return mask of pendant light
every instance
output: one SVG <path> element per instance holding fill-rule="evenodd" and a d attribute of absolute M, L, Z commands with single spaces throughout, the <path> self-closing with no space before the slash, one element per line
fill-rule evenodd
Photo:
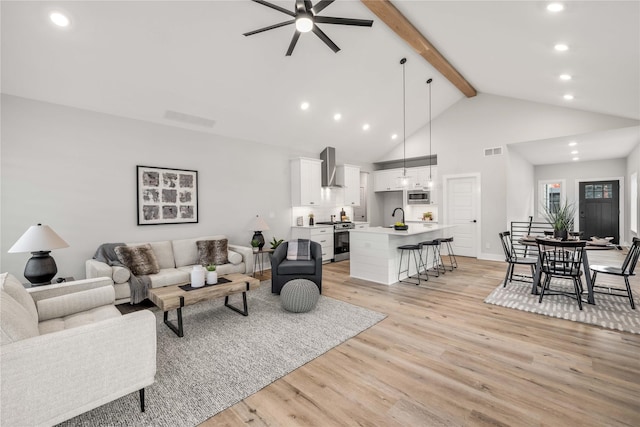
<path fill-rule="evenodd" d="M 431 93 L 431 84 L 434 79 L 430 78 L 426 81 L 429 89 L 428 97 L 429 105 L 429 173 L 428 186 L 431 187 L 433 186 L 432 173 L 432 165 L 433 161 L 432 156 L 432 139 L 431 130 L 432 126 L 431 125 L 432 116 L 431 105 L 432 107 L 431 100 L 432 100 Z"/>
<path fill-rule="evenodd" d="M 403 171 L 400 183 L 402 187 L 407 187 L 408 181 L 406 174 L 406 99 L 405 68 L 406 58 L 402 58 L 399 63 L 402 65 L 403 101 Z"/>

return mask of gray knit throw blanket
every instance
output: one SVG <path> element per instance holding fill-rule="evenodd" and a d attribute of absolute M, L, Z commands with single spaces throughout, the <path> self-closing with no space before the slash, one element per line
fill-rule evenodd
<path fill-rule="evenodd" d="M 131 305 L 140 303 L 147 298 L 147 290 L 151 287 L 151 282 L 149 276 L 135 276 L 132 272 L 129 280 L 130 292 L 130 301 Z M 125 246 L 125 243 L 106 243 L 99 246 L 93 258 L 98 261 L 105 263 L 111 266 L 117 266 L 129 269 L 120 261 L 115 252 L 115 248 L 118 246 Z"/>

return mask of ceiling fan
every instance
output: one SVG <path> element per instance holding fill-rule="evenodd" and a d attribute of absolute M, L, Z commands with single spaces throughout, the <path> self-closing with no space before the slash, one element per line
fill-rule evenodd
<path fill-rule="evenodd" d="M 318 16 L 316 15 L 336 0 L 322 0 L 317 2 L 314 6 L 310 0 L 296 0 L 295 5 L 295 11 L 291 11 L 263 0 L 251 0 L 255 2 L 276 10 L 293 17 L 293 19 L 276 24 L 243 34 L 248 36 L 288 25 L 295 23 L 296 30 L 287 51 L 286 56 L 291 55 L 299 38 L 301 33 L 312 31 L 326 44 L 335 52 L 339 52 L 340 48 L 328 38 L 328 36 L 319 28 L 317 24 L 335 24 L 372 27 L 373 21 L 371 20 Z"/>

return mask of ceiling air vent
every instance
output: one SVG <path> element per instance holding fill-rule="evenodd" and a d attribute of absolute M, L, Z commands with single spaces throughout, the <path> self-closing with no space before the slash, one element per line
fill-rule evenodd
<path fill-rule="evenodd" d="M 193 125 L 207 127 L 212 128 L 216 121 L 209 119 L 175 111 L 167 110 L 165 113 L 164 118 L 171 120 L 185 123 Z"/>
<path fill-rule="evenodd" d="M 485 148 L 484 151 L 484 156 L 502 155 L 502 147 L 495 147 L 493 148 Z"/>

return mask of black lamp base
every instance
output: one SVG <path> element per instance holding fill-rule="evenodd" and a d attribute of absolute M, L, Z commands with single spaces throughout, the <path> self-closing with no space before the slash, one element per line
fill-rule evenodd
<path fill-rule="evenodd" d="M 252 240 L 257 240 L 259 243 L 259 248 L 261 251 L 265 243 L 265 241 L 261 231 L 254 231 L 254 236 L 253 234 Z"/>
<path fill-rule="evenodd" d="M 57 266 L 53 258 L 49 255 L 51 251 L 37 251 L 32 253 L 32 258 L 29 259 L 25 267 L 24 274 L 25 278 L 33 285 L 40 285 L 49 284 L 51 280 L 57 273 Z"/>

